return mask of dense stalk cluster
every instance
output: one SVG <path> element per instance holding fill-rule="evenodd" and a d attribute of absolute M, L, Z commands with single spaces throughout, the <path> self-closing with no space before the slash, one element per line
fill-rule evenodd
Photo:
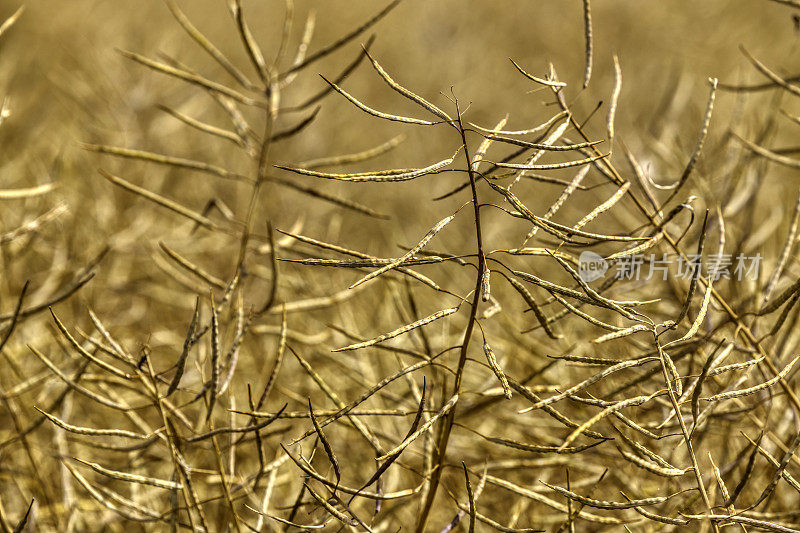
<path fill-rule="evenodd" d="M 370 34 L 403 1 L 393 0 L 327 46 L 312 47 L 316 19 L 310 14 L 296 42 L 293 2 L 286 0 L 278 48 L 272 55 L 261 47 L 241 0 L 228 1 L 232 27 L 247 63 L 239 65 L 195 26 L 174 0 L 165 1 L 176 22 L 216 67 L 220 78 L 204 75 L 172 56 L 119 52 L 140 67 L 173 80 L 217 110 L 225 123 L 206 121 L 164 104 L 164 117 L 204 137 L 226 155 L 224 164 L 144 148 L 83 143 L 102 163 L 98 174 L 122 193 L 154 205 L 174 231 L 148 233 L 159 275 L 168 289 L 161 298 L 183 310 L 181 331 L 156 331 L 152 343 L 115 326 L 116 316 L 94 312 L 82 289 L 97 276 L 108 282 L 103 258 L 139 236 L 116 235 L 92 260 L 40 286 L 25 282 L 0 313 L 0 347 L 9 369 L 2 371 L 0 449 L 10 480 L 0 490 L 0 527 L 3 531 L 178 530 L 207 531 L 450 531 L 456 529 L 514 531 L 799 531 L 800 409 L 796 388 L 800 286 L 797 256 L 800 198 L 781 198 L 785 216 L 764 221 L 761 182 L 771 164 L 800 169 L 792 151 L 771 148 L 772 123 L 753 137 L 738 119 L 719 115 L 720 100 L 769 90 L 788 101 L 800 95 L 794 80 L 741 49 L 763 83 L 743 86 L 709 79 L 691 141 L 674 176 L 655 179 L 623 142 L 614 120 L 624 110 L 622 64 L 616 56 L 604 122 L 571 103 L 599 75 L 590 1 L 582 0 L 585 68 L 575 91 L 551 63 L 543 73 L 528 72 L 527 60 L 511 59 L 522 91 L 532 90 L 550 114 L 539 123 L 510 127 L 520 113 L 513 106 L 483 111 L 499 120 L 484 126 L 469 121 L 474 111 L 453 88 L 430 101 L 380 62 Z M 417 129 L 446 149 L 439 158 L 390 168 L 375 162 L 400 150 L 407 133 L 338 155 L 287 162 L 285 147 L 313 131 L 322 104 L 335 98 L 400 130 Z M 314 208 L 288 221 L 280 197 L 287 194 L 333 206 L 337 217 L 383 226 L 399 247 L 388 257 L 315 233 Z M 407 210 L 409 221 L 389 218 L 367 190 L 423 189 L 433 179 L 451 189 Z M 214 181 L 218 193 L 199 209 L 180 195 L 191 188 L 153 187 L 140 170 L 154 168 Z M 350 75 L 365 67 L 413 114 L 385 110 L 348 90 Z M 24 245 L 69 210 L 61 203 L 0 234 L 2 247 Z M 354 55 L 339 73 L 323 76 L 312 96 L 295 88 L 341 52 Z M 55 184 L 0 190 L 0 203 L 58 194 Z M 783 246 L 760 253 L 769 233 L 778 234 Z M 0 40 L 22 12 L 0 25 Z M 61 478 L 49 479 L 41 456 Z M 780 106 L 784 120 L 800 121 Z"/>

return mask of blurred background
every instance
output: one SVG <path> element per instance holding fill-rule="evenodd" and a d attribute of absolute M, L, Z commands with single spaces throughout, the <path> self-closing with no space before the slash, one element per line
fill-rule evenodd
<path fill-rule="evenodd" d="M 489 128 L 509 112 L 508 129 L 526 129 L 555 115 L 550 96 L 518 74 L 508 57 L 535 74 L 544 75 L 550 62 L 569 87 L 567 94 L 574 109 L 585 116 L 604 101 L 587 126 L 601 138 L 613 82 L 612 54 L 618 54 L 624 78 L 616 121 L 617 134 L 657 183 L 669 183 L 678 176 L 695 143 L 712 76 L 728 83 L 763 81 L 739 51 L 740 44 L 777 71 L 790 70 L 799 35 L 790 10 L 770 1 L 602 1 L 593 6 L 595 62 L 591 87 L 581 92 L 584 61 L 582 7 L 580 2 L 510 0 L 505 3 L 407 0 L 375 28 L 374 55 L 399 82 L 448 110 L 451 90 L 468 109 L 467 120 Z M 130 50 L 153 58 L 165 53 L 212 79 L 226 80 L 224 71 L 192 42 L 161 2 L 71 1 L 68 6 L 32 0 L 15 28 L 0 40 L 0 93 L 6 96 L 13 114 L 0 130 L 0 165 L 4 187 L 31 186 L 57 180 L 58 193 L 27 203 L 67 202 L 70 214 L 59 219 L 65 240 L 75 239 L 69 254 L 93 254 L 92 246 L 115 235 L 117 252 L 140 274 L 122 275 L 107 287 L 146 275 L 151 237 L 164 238 L 171 217 L 124 192 L 116 191 L 95 172 L 99 166 L 118 172 L 120 163 L 81 150 L 79 142 L 138 148 L 247 169 L 250 163 L 231 154 L 230 146 L 193 131 L 158 109 L 160 103 L 207 122 L 225 120 L 221 110 L 202 92 L 125 59 L 114 49 Z M 318 157 L 361 151 L 403 133 L 407 141 L 376 164 L 381 168 L 423 166 L 451 155 L 457 139 L 427 130 L 374 120 L 335 94 L 326 98 L 312 128 L 274 151 L 275 161 L 290 163 Z M 343 193 L 404 221 L 399 234 L 408 242 L 433 224 L 438 205 L 426 200 L 450 189 L 458 179 L 444 173 L 384 195 L 380 185 L 343 186 L 323 182 L 326 191 Z M 166 194 L 178 193 L 184 203 L 198 209 L 213 197 L 243 202 L 231 183 L 125 160 L 124 178 Z M 371 16 L 378 7 L 374 2 L 350 1 L 309 2 L 296 1 L 292 45 L 298 44 L 309 9 L 318 13 L 311 51 L 341 36 Z M 315 211 L 306 223 L 349 235 L 350 246 L 361 247 L 364 231 L 358 216 L 341 221 L 330 204 L 306 200 L 291 191 L 275 190 L 268 201 L 281 204 L 271 217 L 276 227 L 287 228 L 309 204 Z M 238 65 L 249 66 L 225 2 L 197 0 L 182 6 L 190 20 Z M 385 86 L 366 62 L 342 84 L 348 91 L 381 111 L 419 115 L 414 106 Z M 737 107 L 736 94 L 720 92 L 707 148 L 727 134 L 733 108 L 742 119 L 743 136 L 771 115 L 762 92 Z M 268 57 L 276 51 L 283 19 L 282 2 L 244 2 L 251 28 Z M 302 74 L 283 103 L 297 102 L 325 87 L 317 72 L 334 77 L 360 50 L 355 42 Z M 393 223 L 369 224 L 369 253 L 388 254 L 400 238 Z M 561 191 L 539 183 L 542 208 L 546 208 Z M 7 207 L 0 213 L 0 222 L 10 228 L 23 210 Z M 11 15 L 19 3 L 4 2 L 0 14 Z M 19 286 L 20 276 L 4 276 L 2 283 Z M 701 170 L 713 184 L 713 172 L 700 164 Z M 286 125 L 298 118 L 287 114 Z M 777 178 L 769 186 L 783 186 Z"/>

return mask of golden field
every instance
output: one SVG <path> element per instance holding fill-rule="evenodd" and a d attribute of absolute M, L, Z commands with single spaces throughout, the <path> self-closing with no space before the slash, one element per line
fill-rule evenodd
<path fill-rule="evenodd" d="M 4 531 L 400 531 L 800 531 L 800 401 L 797 397 L 800 202 L 797 177 L 799 3 L 793 0 L 557 1 L 172 1 L 33 0 L 0 4 L 0 139 L 0 527 Z M 598 280 L 585 277 L 587 256 L 609 268 Z M 737 258 L 757 259 L 758 271 L 739 276 Z M 694 256 L 702 257 L 699 277 L 680 270 Z M 642 274 L 614 277 L 636 259 Z"/>

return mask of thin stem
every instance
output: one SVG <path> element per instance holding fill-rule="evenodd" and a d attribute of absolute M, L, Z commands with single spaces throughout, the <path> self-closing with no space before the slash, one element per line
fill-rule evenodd
<path fill-rule="evenodd" d="M 461 345 L 452 393 L 449 397 L 460 393 L 461 385 L 471 338 L 477 319 L 477 313 L 481 297 L 486 258 L 484 253 L 482 235 L 480 209 L 477 188 L 477 175 L 473 168 L 466 137 L 466 133 L 462 123 L 460 111 L 456 100 L 456 116 L 455 125 L 459 131 L 464 149 L 464 155 L 467 166 L 474 213 L 477 253 L 477 260 L 476 279 L 470 311 L 470 315 Z M 437 463 L 432 472 L 426 500 L 423 504 L 416 529 L 416 533 L 422 533 L 425 529 L 430 512 L 436 496 L 444 464 L 448 444 L 456 416 L 457 406 L 454 406 L 445 417 L 437 446 Z"/>
<path fill-rule="evenodd" d="M 661 363 L 662 372 L 667 387 L 668 395 L 676 417 L 678 421 L 691 463 L 701 497 L 709 513 L 713 512 L 711 502 L 703 482 L 702 474 L 697 459 L 691 439 L 684 420 L 673 388 L 672 379 L 665 360 L 666 356 L 658 339 L 657 333 L 654 331 L 655 342 L 658 350 Z M 710 520 L 712 528 L 715 532 L 719 533 L 719 526 L 715 520 Z"/>
<path fill-rule="evenodd" d="M 257 209 L 262 185 L 267 181 L 267 174 L 269 167 L 271 143 L 271 139 L 278 112 L 277 104 L 269 106 L 266 116 L 265 128 L 262 145 L 259 155 L 256 179 L 252 191 L 245 222 L 245 227 L 242 234 L 240 248 L 235 272 L 240 272 L 246 257 L 247 245 L 253 228 L 255 213 Z M 271 82 L 275 77 L 270 77 L 265 91 L 269 96 L 274 91 L 278 91 L 277 83 Z M 271 95 L 270 102 L 277 99 L 278 95 Z"/>

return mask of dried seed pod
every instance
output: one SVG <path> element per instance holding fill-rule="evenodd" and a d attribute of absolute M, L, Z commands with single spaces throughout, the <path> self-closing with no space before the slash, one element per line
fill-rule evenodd
<path fill-rule="evenodd" d="M 483 349 L 490 367 L 500 382 L 504 392 L 504 396 L 508 399 L 512 399 L 512 392 L 504 373 L 498 364 L 494 353 L 488 342 L 484 342 Z"/>
<path fill-rule="evenodd" d="M 706 401 L 712 402 L 741 397 L 753 394 L 770 387 L 784 378 L 791 370 L 794 365 L 800 357 L 800 356 L 797 356 L 778 373 L 772 378 L 760 384 L 748 388 L 723 392 L 703 399 Z"/>
<path fill-rule="evenodd" d="M 434 321 L 452 314 L 458 310 L 458 306 L 436 312 L 429 316 L 414 322 L 403 326 L 393 331 L 363 342 L 358 343 L 339 348 L 332 350 L 335 352 L 356 350 L 374 345 L 384 341 L 398 336 L 420 327 L 424 326 Z"/>
<path fill-rule="evenodd" d="M 617 502 L 593 499 L 585 497 L 559 486 L 549 484 L 540 480 L 540 483 L 557 492 L 563 496 L 572 500 L 577 501 L 587 506 L 602 509 L 612 510 L 627 509 L 638 507 L 649 506 L 661 504 L 667 501 L 676 495 L 648 498 L 637 500 L 629 500 L 625 502 Z"/>
<path fill-rule="evenodd" d="M 434 424 L 437 420 L 449 412 L 457 402 L 460 397 L 456 394 L 449 399 L 438 413 L 431 417 L 412 434 L 405 438 L 401 443 L 391 450 L 383 455 L 377 458 L 378 461 L 382 461 L 402 451 Z"/>

